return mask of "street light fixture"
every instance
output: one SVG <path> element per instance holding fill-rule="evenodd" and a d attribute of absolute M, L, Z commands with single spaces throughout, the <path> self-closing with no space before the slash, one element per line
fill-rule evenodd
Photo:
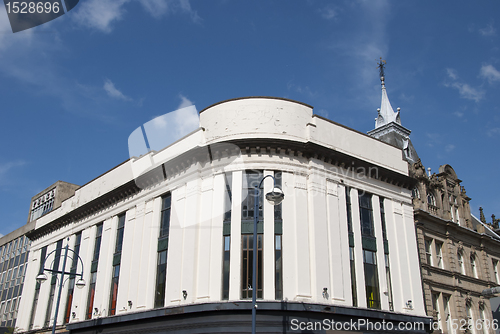
<path fill-rule="evenodd" d="M 69 236 L 67 239 L 68 243 L 66 244 L 63 262 L 62 269 L 61 271 L 57 270 L 60 268 L 49 269 L 51 268 L 45 268 L 45 264 L 47 260 L 51 254 L 57 251 L 57 249 L 48 254 L 43 261 L 42 269 L 36 279 L 40 283 L 45 282 L 48 278 L 44 271 L 48 271 L 53 273 L 53 275 L 61 274 L 61 277 L 59 287 L 58 296 L 55 313 L 52 331 L 52 334 L 55 334 L 55 332 L 61 297 L 62 290 L 64 283 L 64 276 L 67 275 L 71 278 L 77 276 L 81 278 L 75 283 L 78 288 L 82 288 L 87 284 L 83 278 L 83 262 L 79 255 L 73 250 L 69 248 Z M 81 273 L 71 272 L 66 272 L 66 266 L 68 255 L 68 251 L 71 251 L 77 258 L 81 263 L 82 267 Z"/>
<path fill-rule="evenodd" d="M 46 274 L 44 273 L 40 273 L 36 278 L 37 282 L 41 283 L 45 282 L 48 278 Z"/>
<path fill-rule="evenodd" d="M 260 190 L 263 182 L 267 177 L 271 177 L 273 180 L 273 190 L 265 195 L 267 201 L 271 204 L 275 206 L 280 204 L 284 199 L 284 194 L 281 188 L 276 186 L 276 179 L 272 175 L 268 175 L 263 177 L 258 186 L 255 186 L 254 199 L 254 218 L 253 241 L 253 261 L 252 284 L 252 334 L 256 334 L 256 312 L 257 308 L 256 301 L 257 290 L 256 278 L 257 256 L 257 227 L 259 215 L 259 210 Z"/>

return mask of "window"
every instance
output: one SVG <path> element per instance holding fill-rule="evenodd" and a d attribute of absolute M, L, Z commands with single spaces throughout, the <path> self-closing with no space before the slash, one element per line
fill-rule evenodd
<path fill-rule="evenodd" d="M 227 300 L 229 299 L 229 295 L 230 265 L 230 236 L 224 236 L 224 240 L 223 261 L 223 275 L 222 294 L 222 298 L 223 300 Z"/>
<path fill-rule="evenodd" d="M 447 328 L 447 332 L 449 333 L 453 333 L 451 327 L 451 323 L 450 304 L 450 295 L 443 295 L 444 315 L 443 313 L 444 318 L 443 321 L 444 321 Z"/>
<path fill-rule="evenodd" d="M 117 233 L 115 249 L 115 254 L 120 253 L 122 252 L 123 240 L 124 235 L 125 219 L 125 213 L 124 213 L 118 216 L 118 222 Z"/>
<path fill-rule="evenodd" d="M 468 302 L 466 304 L 466 308 L 467 326 L 468 324 L 467 328 L 469 329 L 470 333 L 474 334 L 476 333 L 475 329 L 476 327 L 474 321 L 473 314 L 472 316 L 471 304 L 472 303 Z"/>
<path fill-rule="evenodd" d="M 379 197 L 380 208 L 381 218 L 382 229 L 383 235 L 383 239 L 386 240 L 387 240 L 386 220 L 385 218 L 384 199 L 383 197 Z"/>
<path fill-rule="evenodd" d="M 255 170 L 247 170 L 243 175 L 243 182 L 242 205 L 242 221 L 252 221 L 253 224 L 255 205 L 255 187 L 259 185 L 263 177 L 263 172 Z M 258 218 L 260 222 L 263 218 L 263 196 L 259 196 L 259 214 Z"/>
<path fill-rule="evenodd" d="M 373 219 L 372 204 L 372 194 L 363 193 L 359 195 L 359 205 L 361 224 L 361 230 L 363 235 L 373 237 L 375 236 L 374 231 Z"/>
<path fill-rule="evenodd" d="M 413 187 L 412 194 L 412 198 L 416 199 L 419 198 L 420 198 L 420 193 L 417 187 L 415 187 L 414 189 Z"/>
<path fill-rule="evenodd" d="M 45 319 L 45 327 L 48 327 L 50 324 L 50 322 L 54 298 L 57 282 L 57 273 L 52 273 L 50 293 L 47 308 Z M 57 242 L 56 251 L 54 257 L 52 270 L 59 270 L 59 263 L 60 265 L 62 246 L 63 241 L 62 239 Z"/>
<path fill-rule="evenodd" d="M 283 300 L 283 283 L 282 260 L 283 251 L 282 248 L 282 203 L 274 206 L 274 213 L 275 235 L 275 300 Z M 282 187 L 282 172 L 275 172 L 274 175 L 275 181 L 275 185 L 281 189 Z"/>
<path fill-rule="evenodd" d="M 229 224 L 231 220 L 232 206 L 232 173 L 226 173 L 224 174 L 225 182 L 225 199 L 224 204 L 225 202 L 224 215 L 224 222 L 229 222 Z"/>
<path fill-rule="evenodd" d="M 154 305 L 155 308 L 159 308 L 164 307 L 165 302 L 167 265 L 168 243 L 170 223 L 171 205 L 171 195 L 170 193 L 163 196 L 162 200 L 160 228 L 160 232 L 158 242 L 157 265 L 156 281 Z"/>
<path fill-rule="evenodd" d="M 393 301 L 392 288 L 392 284 L 390 270 L 389 260 L 389 256 L 388 254 L 384 254 L 385 256 L 385 264 L 386 274 L 387 288 L 387 292 L 389 304 L 389 308 L 392 312 L 394 309 Z"/>
<path fill-rule="evenodd" d="M 479 307 L 479 312 L 481 321 L 482 329 L 482 330 L 484 334 L 488 334 L 488 328 L 491 327 L 491 323 L 490 322 L 486 322 L 487 319 L 486 318 L 485 308 L 484 304 L 481 304 Z"/>
<path fill-rule="evenodd" d="M 476 264 L 476 259 L 474 254 L 471 254 L 470 259 L 471 264 L 471 268 L 472 276 L 476 278 L 478 278 Z"/>
<path fill-rule="evenodd" d="M 162 197 L 161 219 L 160 224 L 160 238 L 168 238 L 169 232 L 170 222 L 171 200 L 171 195 L 169 194 L 167 195 Z"/>
<path fill-rule="evenodd" d="M 120 264 L 117 264 L 113 266 L 112 272 L 111 291 L 110 296 L 109 315 L 115 315 L 116 313 L 116 309 L 117 297 L 119 278 L 120 268 Z"/>
<path fill-rule="evenodd" d="M 430 239 L 425 239 L 424 241 L 425 245 L 426 259 L 427 264 L 432 265 L 433 265 L 432 256 L 432 249 L 431 251 L 432 240 Z"/>
<path fill-rule="evenodd" d="M 437 267 L 442 268 L 444 268 L 443 261 L 442 253 L 442 249 L 443 243 L 441 242 L 435 241 L 436 255 L 437 263 Z"/>
<path fill-rule="evenodd" d="M 462 251 L 458 251 L 457 254 L 458 266 L 459 271 L 461 274 L 465 274 L 465 269 L 463 260 L 463 256 Z"/>
<path fill-rule="evenodd" d="M 224 173 L 225 181 L 225 205 L 223 225 L 223 251 L 222 294 L 222 300 L 228 300 L 229 298 L 230 265 L 230 257 L 231 225 L 232 203 L 232 173 Z"/>
<path fill-rule="evenodd" d="M 367 308 L 380 309 L 380 296 L 377 267 L 376 253 L 368 250 L 363 250 L 365 277 L 365 284 L 366 294 Z"/>
<path fill-rule="evenodd" d="M 34 321 L 37 307 L 40 290 L 40 286 L 41 287 L 39 282 L 37 282 L 35 287 L 35 291 L 34 298 L 31 310 L 30 320 L 29 329 L 33 329 Z M 46 256 L 47 250 L 47 246 L 46 246 L 42 248 L 41 252 L 40 261 L 39 272 L 40 274 L 43 268 L 43 263 Z"/>
<path fill-rule="evenodd" d="M 113 259 L 112 278 L 111 282 L 110 295 L 109 305 L 108 309 L 109 311 L 109 315 L 116 315 L 116 307 L 119 278 L 121 258 L 121 254 L 122 250 L 124 234 L 125 224 L 125 213 L 121 213 L 118 217 L 117 233 L 116 238 L 115 251 Z"/>
<path fill-rule="evenodd" d="M 93 262 L 95 262 L 99 260 L 99 258 L 101 243 L 102 236 L 103 224 L 101 223 L 97 225 L 97 230 L 95 242 L 94 253 L 93 258 Z"/>
<path fill-rule="evenodd" d="M 155 302 L 154 307 L 159 308 L 163 307 L 165 302 L 166 280 L 167 258 L 167 250 L 163 250 L 165 251 L 158 252 L 157 268 L 156 289 L 155 298 Z"/>
<path fill-rule="evenodd" d="M 87 303 L 87 307 L 86 318 L 87 320 L 92 318 L 95 293 L 95 289 L 97 276 L 98 263 L 100 252 L 101 242 L 102 238 L 103 224 L 101 223 L 96 226 L 96 230 L 97 228 L 95 242 L 93 259 L 91 269 L 91 276 L 88 296 Z"/>
<path fill-rule="evenodd" d="M 82 232 L 78 232 L 75 237 L 74 254 L 71 265 L 70 273 L 72 274 L 69 279 L 68 284 L 68 294 L 66 302 L 66 309 L 64 320 L 65 324 L 70 322 L 71 308 L 74 295 L 75 281 L 76 276 L 72 276 L 77 272 L 78 261 L 78 257 L 81 243 Z"/>
<path fill-rule="evenodd" d="M 254 254 L 253 249 L 253 234 L 244 234 L 242 237 L 242 299 L 248 299 L 252 298 L 255 287 L 252 286 L 253 262 L 253 258 Z M 257 298 L 262 298 L 263 294 L 262 269 L 263 265 L 262 256 L 262 244 L 263 234 L 257 234 L 257 264 L 256 268 Z"/>
<path fill-rule="evenodd" d="M 353 233 L 352 220 L 351 202 L 350 193 L 350 189 L 349 187 L 345 187 L 346 206 L 347 213 L 348 231 L 349 233 Z"/>
<path fill-rule="evenodd" d="M 436 206 L 436 200 L 434 194 L 432 192 L 428 192 L 427 195 L 427 203 L 433 206 Z"/>
<path fill-rule="evenodd" d="M 282 235 L 276 234 L 275 237 L 275 300 L 283 300 L 283 286 L 282 263 Z"/>
<path fill-rule="evenodd" d="M 500 283 L 500 281 L 498 273 L 498 260 L 493 259 L 492 261 L 493 271 L 493 277 L 495 281 L 497 284 Z"/>
<path fill-rule="evenodd" d="M 89 289 L 87 307 L 86 318 L 87 320 L 92 318 L 95 293 L 96 281 L 97 276 L 97 272 L 92 272 L 91 275 Z"/>
<path fill-rule="evenodd" d="M 356 276 L 355 268 L 354 251 L 354 247 L 350 245 L 349 250 L 350 263 L 351 283 L 351 288 L 352 294 L 353 306 L 357 307 L 357 297 Z"/>

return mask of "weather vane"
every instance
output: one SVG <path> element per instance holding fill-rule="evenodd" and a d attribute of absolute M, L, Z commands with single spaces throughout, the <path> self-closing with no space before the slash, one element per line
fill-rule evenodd
<path fill-rule="evenodd" d="M 385 77 L 384 73 L 384 69 L 386 64 L 386 61 L 381 58 L 383 57 L 380 57 L 380 61 L 379 61 L 377 69 L 378 67 L 379 69 L 380 77 Z"/>

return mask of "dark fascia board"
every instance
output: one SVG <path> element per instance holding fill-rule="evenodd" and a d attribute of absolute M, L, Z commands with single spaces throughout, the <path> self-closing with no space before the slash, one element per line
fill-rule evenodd
<path fill-rule="evenodd" d="M 252 308 L 252 301 L 239 301 L 237 302 L 219 302 L 177 306 L 132 313 L 77 322 L 67 324 L 66 328 L 72 332 L 97 327 L 101 328 L 118 324 L 124 325 L 127 322 L 143 322 L 148 323 L 157 319 L 168 320 L 168 316 L 180 316 L 201 313 L 209 314 L 213 312 L 243 312 L 248 315 Z M 259 301 L 259 314 L 279 312 L 286 312 L 292 315 L 301 315 L 318 313 L 330 318 L 334 316 L 344 316 L 368 319 L 402 322 L 408 322 L 415 323 L 420 322 L 429 326 L 433 317 L 411 315 L 387 311 L 365 309 L 344 306 L 285 301 Z"/>

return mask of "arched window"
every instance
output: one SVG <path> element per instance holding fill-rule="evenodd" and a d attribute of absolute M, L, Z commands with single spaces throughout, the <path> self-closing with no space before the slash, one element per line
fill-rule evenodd
<path fill-rule="evenodd" d="M 465 274 L 465 270 L 464 266 L 462 250 L 457 252 L 458 266 L 459 271 L 461 274 Z"/>
<path fill-rule="evenodd" d="M 467 320 L 466 318 L 467 323 L 467 327 L 472 334 L 476 334 L 475 327 L 476 327 L 475 325 L 473 316 L 472 311 L 472 306 L 470 301 L 467 301 L 466 304 L 466 314 Z"/>
<path fill-rule="evenodd" d="M 434 194 L 431 192 L 427 192 L 427 203 L 431 205 L 436 206 L 436 200 Z"/>
<path fill-rule="evenodd" d="M 484 334 L 488 334 L 489 333 L 488 328 L 489 327 L 486 321 L 487 320 L 486 316 L 485 307 L 484 303 L 483 303 L 479 305 L 479 313 L 482 325 L 481 327 L 482 331 Z"/>
<path fill-rule="evenodd" d="M 420 193 L 417 187 L 415 187 L 414 189 L 413 187 L 412 194 L 412 198 L 420 198 Z"/>
<path fill-rule="evenodd" d="M 474 254 L 471 254 L 470 258 L 471 266 L 472 273 L 473 277 L 478 278 L 477 274 L 476 259 Z"/>

